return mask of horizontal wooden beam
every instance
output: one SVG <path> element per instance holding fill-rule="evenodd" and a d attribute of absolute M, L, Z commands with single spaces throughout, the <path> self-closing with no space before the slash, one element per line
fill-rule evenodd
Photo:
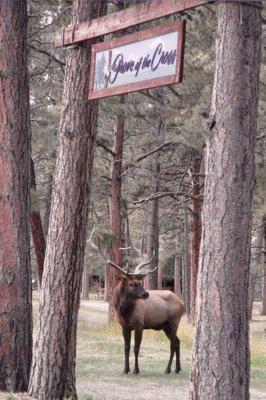
<path fill-rule="evenodd" d="M 56 34 L 55 47 L 67 46 L 76 43 L 94 38 L 124 29 L 129 28 L 129 27 L 168 16 L 172 14 L 184 11 L 209 3 L 209 0 L 154 0 L 149 2 L 140 4 L 121 11 L 116 12 L 96 19 L 93 19 L 77 25 L 63 28 Z"/>

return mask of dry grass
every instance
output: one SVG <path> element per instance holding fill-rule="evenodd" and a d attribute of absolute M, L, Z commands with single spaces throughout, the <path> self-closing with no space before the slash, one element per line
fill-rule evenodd
<path fill-rule="evenodd" d="M 123 342 L 120 327 L 114 323 L 106 324 L 107 316 L 105 303 L 82 302 L 79 318 L 77 359 L 77 386 L 80 400 L 171 400 L 187 400 L 188 381 L 191 359 L 191 352 L 194 333 L 194 329 L 183 319 L 179 331 L 179 335 L 181 342 L 181 355 L 182 371 L 178 374 L 165 375 L 163 372 L 167 364 L 169 353 L 169 341 L 162 332 L 145 331 L 141 348 L 140 361 L 141 374 L 137 376 L 130 374 L 125 377 L 122 373 L 124 357 L 123 352 Z M 258 315 L 258 303 L 254 306 L 254 317 L 251 325 L 251 400 L 262 400 L 266 398 L 266 318 Z M 0 400 L 28 400 L 27 396 L 20 394 L 5 394 L 0 392 Z M 133 355 L 130 360 L 133 366 Z M 38 311 L 35 303 L 35 313 Z"/>

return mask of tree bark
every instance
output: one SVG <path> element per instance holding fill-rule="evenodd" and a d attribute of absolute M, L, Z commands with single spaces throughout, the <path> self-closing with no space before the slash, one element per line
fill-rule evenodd
<path fill-rule="evenodd" d="M 203 212 L 203 226 L 198 281 L 196 334 L 194 343 L 192 367 L 190 378 L 190 399 L 227 400 L 249 399 L 249 371 L 250 365 L 248 315 L 248 292 L 250 233 L 250 220 L 252 193 L 254 182 L 254 149 L 258 104 L 261 33 L 261 13 L 258 7 L 243 4 L 223 3 L 217 5 L 218 19 L 218 29 L 216 53 L 216 66 L 209 134 L 206 141 L 206 179 Z"/>
<path fill-rule="evenodd" d="M 110 259 L 120 266 L 122 261 L 122 225 L 121 202 L 121 180 L 120 176 L 122 172 L 123 149 L 125 116 L 124 111 L 120 111 L 115 115 L 114 134 L 114 146 L 113 150 L 115 154 L 112 161 L 111 170 L 111 184 L 109 204 L 110 228 L 111 237 L 110 252 Z M 115 312 L 112 303 L 113 291 L 119 278 L 120 272 L 110 265 L 107 265 L 107 273 L 106 275 L 108 288 L 109 310 L 109 320 L 114 320 Z"/>
<path fill-rule="evenodd" d="M 45 253 L 45 246 L 46 248 L 45 240 L 41 218 L 40 214 L 39 203 L 36 187 L 35 175 L 34 164 L 31 158 L 31 204 L 30 221 L 32 236 L 36 258 L 37 264 L 37 275 L 38 273 L 39 286 L 41 286 L 43 272 Z"/>
<path fill-rule="evenodd" d="M 149 268 L 153 269 L 158 266 L 159 258 L 159 225 L 158 221 L 159 203 L 159 199 L 155 199 L 150 201 L 148 208 L 147 236 L 147 258 L 148 260 L 152 258 L 152 261 Z M 152 167 L 152 176 L 151 181 L 152 189 L 152 193 L 157 193 L 159 189 L 159 183 L 160 165 L 157 160 Z M 154 290 L 158 289 L 158 276 L 159 278 L 158 268 L 152 273 L 147 275 L 145 279 L 145 285 L 148 290 Z"/>
<path fill-rule="evenodd" d="M 191 242 L 191 253 L 190 269 L 191 273 L 190 282 L 191 287 L 190 292 L 191 296 L 190 301 L 190 318 L 193 323 L 195 322 L 196 312 L 196 299 L 197 281 L 199 258 L 199 254 L 201 238 L 201 211 L 200 188 L 200 181 L 199 176 L 201 165 L 201 159 L 198 155 L 193 161 L 192 174 L 192 178 L 193 182 L 192 191 L 193 198 L 192 199 L 192 209 L 193 215 L 192 219 Z"/>
<path fill-rule="evenodd" d="M 28 85 L 26 36 L 27 32 L 27 13 L 25 0 L 7 0 L 0 2 L 0 194 L 0 323 L 0 390 L 10 390 L 14 391 L 27 389 L 31 359 L 32 348 L 32 319 L 30 249 L 29 226 L 30 197 L 29 190 L 30 148 L 29 89 Z"/>
<path fill-rule="evenodd" d="M 29 391 L 30 395 L 41 400 L 61 400 L 65 398 L 77 399 L 75 377 L 76 341 L 77 321 L 84 257 L 87 218 L 93 155 L 93 145 L 96 131 L 97 113 L 97 102 L 88 102 L 87 97 L 88 93 L 89 45 L 84 44 L 68 50 L 66 71 L 64 83 L 63 102 L 59 131 L 59 141 L 57 161 L 55 169 L 53 194 L 42 285 L 40 296 L 40 308 L 30 380 Z M 75 0 L 72 9 L 72 25 L 77 24 L 89 19 L 97 17 L 103 13 L 106 7 L 105 3 L 85 0 Z"/>
<path fill-rule="evenodd" d="M 264 260 L 262 272 L 262 308 L 261 315 L 266 315 L 266 217 L 264 217 L 263 222 L 263 260 Z"/>

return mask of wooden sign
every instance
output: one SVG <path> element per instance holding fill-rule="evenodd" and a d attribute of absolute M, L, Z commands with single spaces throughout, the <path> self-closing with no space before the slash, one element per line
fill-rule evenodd
<path fill-rule="evenodd" d="M 89 100 L 102 98 L 135 91 L 181 82 L 182 78 L 183 66 L 185 22 L 180 20 L 168 25 L 155 27 L 148 30 L 138 32 L 98 44 L 92 45 L 90 72 L 89 95 Z"/>

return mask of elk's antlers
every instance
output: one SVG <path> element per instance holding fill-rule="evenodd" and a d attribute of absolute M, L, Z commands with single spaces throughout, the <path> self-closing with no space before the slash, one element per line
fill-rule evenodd
<path fill-rule="evenodd" d="M 121 250 L 126 250 L 131 248 L 136 251 L 141 259 L 140 263 L 135 267 L 134 272 L 130 272 L 125 270 L 112 261 L 108 259 L 101 247 L 99 237 L 96 237 L 96 245 L 92 240 L 92 238 L 95 230 L 94 226 L 90 235 L 89 240 L 87 240 L 87 243 L 92 250 L 98 253 L 102 260 L 107 264 L 109 264 L 121 272 L 123 275 L 128 276 L 135 276 L 144 277 L 148 274 L 152 273 L 153 272 L 157 269 L 157 265 L 154 269 L 150 270 L 147 270 L 143 271 L 142 268 L 148 265 L 152 262 L 154 255 L 154 253 L 148 262 L 144 260 L 144 236 L 143 234 L 141 245 L 141 249 L 139 250 L 135 248 L 132 246 L 125 248 L 121 248 Z"/>

